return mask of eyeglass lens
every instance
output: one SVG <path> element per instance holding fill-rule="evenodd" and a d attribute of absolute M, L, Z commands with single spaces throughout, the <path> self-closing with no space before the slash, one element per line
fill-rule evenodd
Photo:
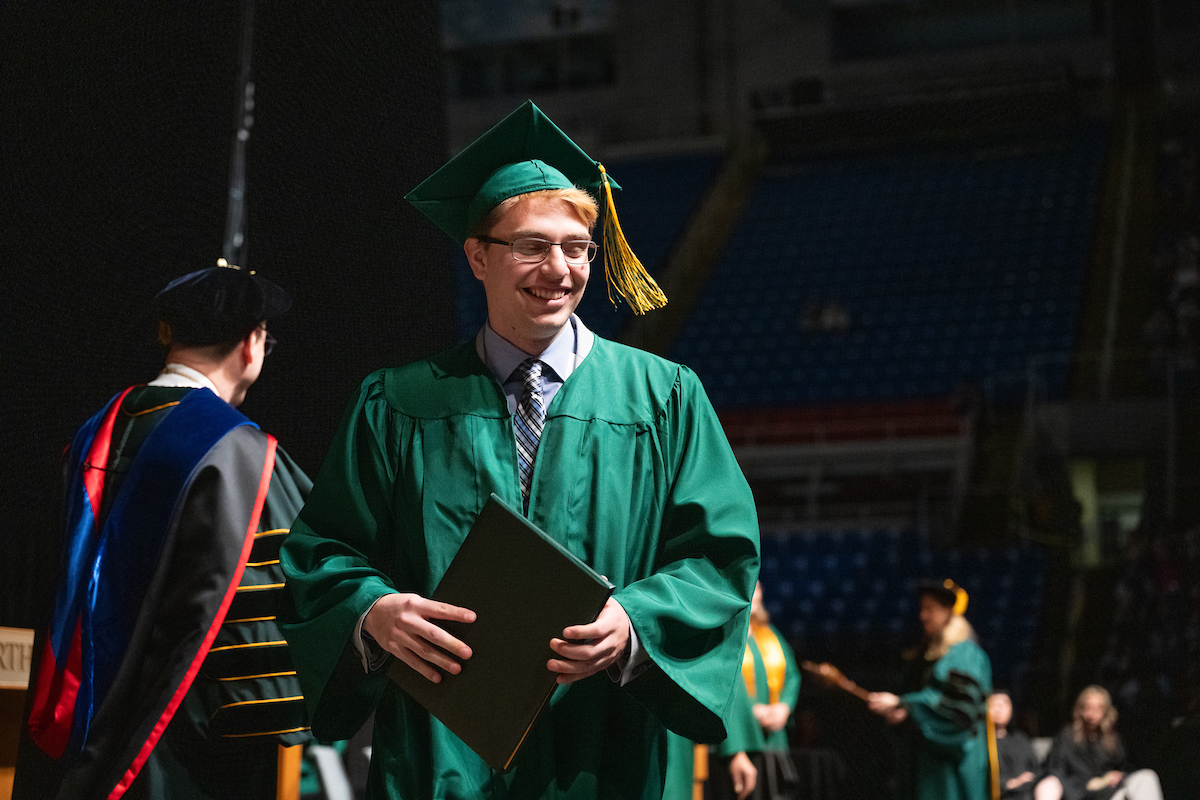
<path fill-rule="evenodd" d="M 552 246 L 559 244 L 566 260 L 573 262 L 591 261 L 599 248 L 595 242 L 583 239 L 566 241 L 561 243 L 554 243 L 540 238 L 526 237 L 517 239 L 512 242 L 512 252 L 518 260 L 529 262 L 539 262 L 547 257 Z"/>

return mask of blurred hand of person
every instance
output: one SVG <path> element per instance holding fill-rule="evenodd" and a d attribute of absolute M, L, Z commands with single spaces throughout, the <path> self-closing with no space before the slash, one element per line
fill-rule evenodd
<path fill-rule="evenodd" d="M 870 692 L 868 696 L 868 710 L 881 715 L 890 724 L 894 725 L 903 722 L 908 716 L 907 711 L 900 703 L 900 698 L 896 695 L 889 692 Z"/>
<path fill-rule="evenodd" d="M 1124 773 L 1114 770 L 1108 772 L 1103 775 L 1092 778 L 1087 782 L 1086 787 L 1089 791 L 1097 791 L 1107 788 L 1116 787 L 1124 777 Z"/>
<path fill-rule="evenodd" d="M 778 702 L 771 704 L 755 704 L 752 709 L 753 713 L 760 725 L 767 734 L 772 734 L 782 729 L 786 724 L 791 712 L 790 708 L 786 703 Z"/>
<path fill-rule="evenodd" d="M 738 800 L 745 800 L 754 790 L 757 783 L 757 770 L 745 752 L 739 752 L 731 760 L 729 764 L 729 770 L 734 790 Z"/>
<path fill-rule="evenodd" d="M 1026 771 L 1015 777 L 1008 780 L 1005 785 L 1007 789 L 1014 789 L 1034 779 L 1035 775 L 1031 771 Z"/>
<path fill-rule="evenodd" d="M 881 715 L 885 715 L 889 712 L 899 707 L 900 701 L 898 696 L 889 692 L 872 692 L 868 694 L 868 709 L 873 712 Z"/>

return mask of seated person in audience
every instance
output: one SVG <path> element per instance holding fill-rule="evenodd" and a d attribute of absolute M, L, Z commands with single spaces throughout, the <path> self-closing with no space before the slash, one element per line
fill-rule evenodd
<path fill-rule="evenodd" d="M 1012 719 L 1013 709 L 1010 696 L 1004 691 L 996 691 L 988 698 L 987 705 L 995 730 L 1001 797 L 1013 800 L 1032 800 L 1035 781 L 1041 769 L 1030 739 L 1020 730 L 1009 731 L 1008 726 Z"/>
<path fill-rule="evenodd" d="M 1157 774 L 1150 769 L 1128 773 L 1127 753 L 1115 728 L 1117 713 L 1107 689 L 1093 684 L 1082 691 L 1075 703 L 1072 722 L 1066 726 L 1055 739 L 1047 759 L 1047 776 L 1036 785 L 1035 800 L 1163 800 Z"/>

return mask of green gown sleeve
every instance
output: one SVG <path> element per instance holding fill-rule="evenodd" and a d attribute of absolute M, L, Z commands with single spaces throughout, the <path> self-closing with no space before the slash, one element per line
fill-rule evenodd
<path fill-rule="evenodd" d="M 368 718 L 386 684 L 384 672 L 366 673 L 350 637 L 361 615 L 381 596 L 396 589 L 384 570 L 372 564 L 387 565 L 393 560 L 389 545 L 395 540 L 390 503 L 391 478 L 384 443 L 388 424 L 386 404 L 377 402 L 381 389 L 378 373 L 367 378 L 357 400 L 345 414 L 307 502 L 294 523 L 280 555 L 289 591 L 280 613 L 281 628 L 292 649 L 315 735 L 328 739 L 345 739 L 353 735 Z"/>
<path fill-rule="evenodd" d="M 761 752 L 764 748 L 764 737 L 762 728 L 753 714 L 749 696 L 743 687 L 743 691 L 735 691 L 726 725 L 729 736 L 717 746 L 718 754 L 724 757 L 731 757 L 739 752 Z"/>
<path fill-rule="evenodd" d="M 656 666 L 628 684 L 625 689 L 673 731 L 697 742 L 715 743 L 724 739 L 735 691 L 745 694 L 739 671 L 748 634 L 749 602 L 757 576 L 759 562 L 757 517 L 753 497 L 713 409 L 695 374 L 680 366 L 675 387 L 660 425 L 666 460 L 673 465 L 674 480 L 666 499 L 659 535 L 660 553 L 654 573 L 613 594 L 627 613 L 637 633 L 640 645 Z"/>
<path fill-rule="evenodd" d="M 969 747 L 974 745 L 979 728 L 986 714 L 986 698 L 991 689 L 991 668 L 987 656 L 975 643 L 968 641 L 956 644 L 934 664 L 932 674 L 926 686 L 921 690 L 900 696 L 902 703 L 907 709 L 910 717 L 919 729 L 927 746 L 942 757 L 956 762 L 961 760 Z"/>

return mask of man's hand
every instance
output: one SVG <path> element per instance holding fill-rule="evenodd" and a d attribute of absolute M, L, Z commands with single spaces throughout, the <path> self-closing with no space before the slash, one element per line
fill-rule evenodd
<path fill-rule="evenodd" d="M 465 660 L 471 657 L 471 649 L 430 620 L 437 619 L 469 623 L 475 621 L 477 615 L 473 611 L 444 603 L 433 601 L 411 593 L 383 595 L 372 607 L 363 621 L 363 629 L 373 637 L 378 644 L 432 682 L 441 682 L 441 675 L 434 666 L 452 674 L 459 674 L 462 666 L 450 656 Z"/>
<path fill-rule="evenodd" d="M 756 704 L 752 707 L 752 711 L 757 721 L 767 734 L 772 734 L 780 730 L 785 726 L 790 715 L 791 710 L 787 704 L 782 702 L 777 702 L 772 704 Z"/>
<path fill-rule="evenodd" d="M 744 800 L 754 791 L 757 781 L 757 770 L 745 752 L 738 752 L 729 763 L 729 771 L 733 787 L 738 800 Z"/>
<path fill-rule="evenodd" d="M 609 598 L 596 620 L 590 624 L 567 627 L 562 633 L 562 639 L 551 639 L 550 646 L 561 658 L 548 660 L 547 665 L 552 672 L 559 673 L 557 679 L 558 684 L 572 683 L 588 677 L 606 668 L 617 661 L 628 648 L 630 623 L 627 614 L 616 600 Z"/>

